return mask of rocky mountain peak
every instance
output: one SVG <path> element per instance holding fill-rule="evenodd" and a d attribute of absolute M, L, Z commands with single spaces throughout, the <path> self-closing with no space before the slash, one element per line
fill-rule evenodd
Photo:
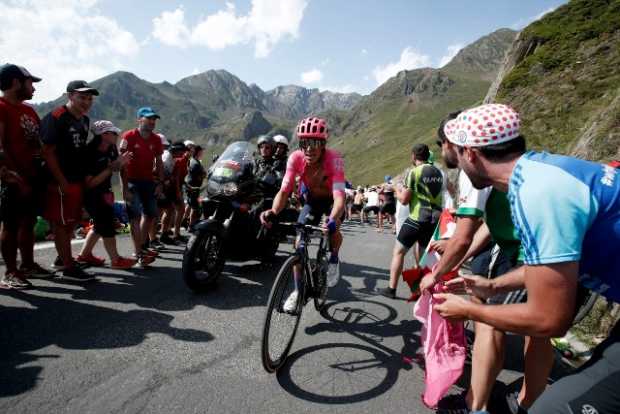
<path fill-rule="evenodd" d="M 503 28 L 483 37 L 459 51 L 455 57 L 446 65 L 442 69 L 463 73 L 478 74 L 487 80 L 492 81 L 496 74 L 498 69 L 503 63 L 507 50 L 514 40 L 517 34 L 514 30 Z"/>

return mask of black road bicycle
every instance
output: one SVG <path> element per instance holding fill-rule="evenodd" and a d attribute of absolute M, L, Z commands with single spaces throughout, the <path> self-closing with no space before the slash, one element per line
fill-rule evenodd
<path fill-rule="evenodd" d="M 269 297 L 264 323 L 261 352 L 263 365 L 267 372 L 273 373 L 282 366 L 285 362 L 294 340 L 303 309 L 310 299 L 313 299 L 316 311 L 321 312 L 325 306 L 327 294 L 327 279 L 328 261 L 330 250 L 329 237 L 323 228 L 315 226 L 296 223 L 279 223 L 280 226 L 296 228 L 299 234 L 296 251 L 284 262 L 277 275 Z M 285 311 L 284 304 L 297 287 L 298 294 L 297 304 L 293 310 Z M 319 237 L 318 249 L 315 259 L 311 259 L 308 248 L 313 238 Z M 299 268 L 299 276 L 296 282 L 294 271 L 295 266 Z"/>

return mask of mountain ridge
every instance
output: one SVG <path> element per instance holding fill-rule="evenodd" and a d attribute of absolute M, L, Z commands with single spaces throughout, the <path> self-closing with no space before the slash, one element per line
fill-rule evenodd
<path fill-rule="evenodd" d="M 300 118 L 313 114 L 327 117 L 332 133 L 333 145 L 342 151 L 349 165 L 346 169 L 351 180 L 377 180 L 384 175 L 383 168 L 395 169 L 393 176 L 409 163 L 408 151 L 402 151 L 402 145 L 409 147 L 411 141 L 426 133 L 447 108 L 466 106 L 481 100 L 490 84 L 490 74 L 500 66 L 504 54 L 516 32 L 506 29 L 500 29 L 466 46 L 444 68 L 425 68 L 401 71 L 367 95 L 339 93 L 294 85 L 281 85 L 265 91 L 255 84 L 248 84 L 233 74 L 223 69 L 214 69 L 185 77 L 174 83 L 166 82 L 154 83 L 144 80 L 129 72 L 119 71 L 92 82 L 101 92 L 90 113 L 92 119 L 110 119 L 122 129 L 135 127 L 135 110 L 141 106 L 153 106 L 162 117 L 157 128 L 170 139 L 193 139 L 208 147 L 208 153 L 220 151 L 228 142 L 238 139 L 248 140 L 260 134 L 280 132 L 292 138 L 292 132 L 296 123 Z M 39 105 L 35 108 L 42 115 L 54 106 L 65 103 L 62 97 L 54 101 Z"/>

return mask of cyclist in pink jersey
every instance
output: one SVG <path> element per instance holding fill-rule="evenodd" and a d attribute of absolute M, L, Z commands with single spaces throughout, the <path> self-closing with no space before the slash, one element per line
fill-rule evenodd
<path fill-rule="evenodd" d="M 324 227 L 330 233 L 331 253 L 327 278 L 327 285 L 331 287 L 336 285 L 340 277 L 338 252 L 342 242 L 342 236 L 340 232 L 340 226 L 345 206 L 345 193 L 344 162 L 340 154 L 336 151 L 326 148 L 326 144 L 329 134 L 326 121 L 316 117 L 310 117 L 302 120 L 297 127 L 297 136 L 299 140 L 300 149 L 292 153 L 288 158 L 286 172 L 281 188 L 275 198 L 271 209 L 264 211 L 261 215 L 261 221 L 265 224 L 270 222 L 272 216 L 276 216 L 283 210 L 290 195 L 294 190 L 296 176 L 300 177 L 299 190 L 304 205 L 298 217 L 298 223 L 317 225 L 324 214 L 328 217 Z M 285 311 L 295 309 L 298 298 L 297 289 L 287 300 L 284 306 Z M 301 273 L 301 269 L 295 269 L 296 281 Z"/>

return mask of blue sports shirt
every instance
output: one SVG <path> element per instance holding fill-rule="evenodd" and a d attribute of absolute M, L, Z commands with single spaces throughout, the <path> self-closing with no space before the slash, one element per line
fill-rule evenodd
<path fill-rule="evenodd" d="M 513 222 L 521 239 L 527 265 L 540 265 L 579 260 L 580 270 L 579 283 L 616 302 L 620 302 L 620 176 L 616 168 L 571 157 L 531 151 L 525 154 L 518 160 L 510 178 L 508 194 Z"/>

